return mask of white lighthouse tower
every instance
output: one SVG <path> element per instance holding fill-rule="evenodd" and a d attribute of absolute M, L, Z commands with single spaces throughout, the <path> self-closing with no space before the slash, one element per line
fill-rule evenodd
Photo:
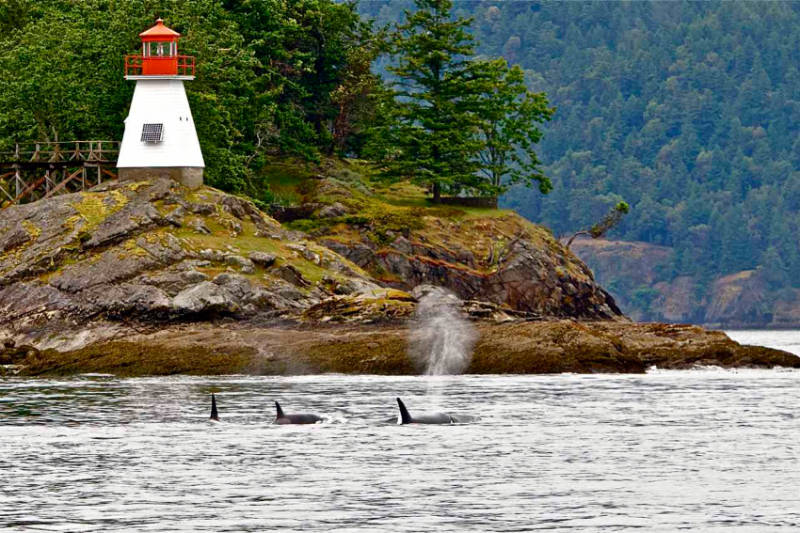
<path fill-rule="evenodd" d="M 178 55 L 178 45 L 179 33 L 165 26 L 159 17 L 155 26 L 139 34 L 142 40 L 142 54 L 125 57 L 125 79 L 137 81 L 129 113 L 125 121 L 125 128 L 117 164 L 120 180 L 147 179 L 158 177 L 169 177 L 191 188 L 200 187 L 203 183 L 204 162 L 183 82 L 194 79 L 195 57 Z"/>

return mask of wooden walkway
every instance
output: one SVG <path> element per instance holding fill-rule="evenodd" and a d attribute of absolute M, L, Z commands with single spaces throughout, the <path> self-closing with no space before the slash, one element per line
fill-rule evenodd
<path fill-rule="evenodd" d="M 57 195 L 80 191 L 95 186 L 108 179 L 116 179 L 116 165 L 120 143 L 116 141 L 72 141 L 70 142 L 40 142 L 15 145 L 15 150 L 10 152 L 0 152 L 0 209 L 13 205 L 31 202 Z"/>

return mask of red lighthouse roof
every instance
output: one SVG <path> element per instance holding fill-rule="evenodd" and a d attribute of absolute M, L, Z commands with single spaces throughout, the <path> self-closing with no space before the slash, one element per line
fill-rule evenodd
<path fill-rule="evenodd" d="M 160 17 L 154 26 L 139 34 L 142 42 L 142 55 L 128 55 L 125 59 L 125 71 L 126 79 L 137 79 L 141 77 L 153 76 L 186 79 L 194 79 L 195 60 L 193 56 L 178 55 L 178 41 L 181 34 L 165 26 Z"/>
<path fill-rule="evenodd" d="M 154 26 L 139 34 L 140 37 L 144 40 L 160 40 L 165 38 L 170 40 L 179 37 L 180 33 L 173 30 L 167 27 L 163 24 L 163 20 L 159 18 Z"/>

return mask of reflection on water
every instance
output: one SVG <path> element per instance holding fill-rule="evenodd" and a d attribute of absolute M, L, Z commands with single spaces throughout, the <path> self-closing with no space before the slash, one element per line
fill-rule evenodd
<path fill-rule="evenodd" d="M 800 371 L 656 371 L 648 375 L 399 377 L 351 376 L 114 379 L 105 376 L 61 380 L 0 379 L 0 528 L 57 531 L 262 531 L 267 530 L 304 531 L 676 531 L 797 531 L 800 526 L 800 481 L 797 406 L 800 402 Z M 396 426 L 383 422 L 396 414 L 396 394 L 419 410 L 433 403 L 450 412 L 481 416 L 480 423 L 454 426 Z M 309 426 L 272 426 L 275 399 L 288 411 L 316 412 L 327 417 L 326 423 Z M 216 391 L 222 423 L 209 423 L 209 392 Z"/>

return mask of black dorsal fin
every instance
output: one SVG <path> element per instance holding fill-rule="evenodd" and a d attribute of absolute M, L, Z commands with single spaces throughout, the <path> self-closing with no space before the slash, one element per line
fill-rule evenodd
<path fill-rule="evenodd" d="M 284 414 L 282 409 L 280 405 L 276 400 L 275 402 L 276 409 L 277 413 L 276 414 L 277 418 L 284 418 Z"/>
<path fill-rule="evenodd" d="M 401 424 L 407 424 L 412 422 L 411 417 L 406 407 L 400 398 L 398 396 L 397 401 L 399 407 L 401 418 Z"/>
<path fill-rule="evenodd" d="M 218 413 L 217 406 L 214 393 L 212 393 L 212 402 L 210 419 L 213 420 L 218 421 L 219 419 Z"/>

